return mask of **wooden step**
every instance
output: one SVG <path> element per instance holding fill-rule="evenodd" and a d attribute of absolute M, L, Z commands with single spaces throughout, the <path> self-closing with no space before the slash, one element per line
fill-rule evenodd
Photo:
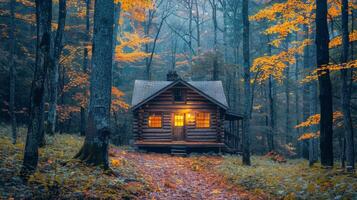
<path fill-rule="evenodd" d="M 187 156 L 187 148 L 185 146 L 181 146 L 177 145 L 178 146 L 171 146 L 171 155 L 180 156 Z"/>

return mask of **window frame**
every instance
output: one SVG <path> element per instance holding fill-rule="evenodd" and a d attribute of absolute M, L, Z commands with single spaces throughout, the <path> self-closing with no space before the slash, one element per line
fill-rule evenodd
<path fill-rule="evenodd" d="M 148 117 L 147 118 L 147 127 L 150 129 L 162 129 L 163 127 L 163 114 L 161 113 L 149 113 Z M 150 117 L 153 117 L 151 116 L 160 117 L 160 127 L 152 127 L 151 128 L 150 123 L 149 120 L 150 122 Z"/>
<path fill-rule="evenodd" d="M 172 92 L 173 96 L 173 102 L 177 104 L 185 104 L 186 102 L 186 90 L 183 88 L 175 88 L 171 91 L 174 91 Z M 181 95 L 181 99 L 183 100 L 176 100 L 176 95 L 177 97 L 176 93 L 179 92 Z"/>
<path fill-rule="evenodd" d="M 195 117 L 195 125 L 196 129 L 207 129 L 211 128 L 212 123 L 211 122 L 211 113 L 209 112 L 196 112 Z M 199 127 L 198 125 L 198 121 L 199 117 L 197 116 L 200 114 L 208 114 L 208 127 Z"/>

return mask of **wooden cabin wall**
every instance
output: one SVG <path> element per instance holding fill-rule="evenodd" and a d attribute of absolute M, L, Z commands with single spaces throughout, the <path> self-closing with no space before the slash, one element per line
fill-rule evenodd
<path fill-rule="evenodd" d="M 223 141 L 220 139 L 224 137 L 224 110 L 220 108 L 196 92 L 184 86 L 177 86 L 167 91 L 151 100 L 140 108 L 134 113 L 134 120 L 133 124 L 135 137 L 140 140 L 155 141 L 172 141 L 172 113 L 182 112 L 195 114 L 197 112 L 207 112 L 211 113 L 211 117 L 210 128 L 196 128 L 196 118 L 194 122 L 186 123 L 185 131 L 186 141 L 215 142 Z M 163 121 L 162 128 L 148 128 L 148 117 L 151 113 L 160 114 L 164 117 L 162 119 Z M 176 88 L 180 88 L 186 90 L 185 94 L 186 96 L 186 101 L 178 103 L 174 101 L 174 97 L 173 92 Z"/>

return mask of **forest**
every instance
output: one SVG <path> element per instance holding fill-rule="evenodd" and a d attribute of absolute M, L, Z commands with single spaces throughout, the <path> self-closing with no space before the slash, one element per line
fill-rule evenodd
<path fill-rule="evenodd" d="M 153 200 L 208 199 L 357 199 L 356 145 L 357 111 L 357 1 L 351 0 L 0 0 L 0 199 L 149 199 Z"/>

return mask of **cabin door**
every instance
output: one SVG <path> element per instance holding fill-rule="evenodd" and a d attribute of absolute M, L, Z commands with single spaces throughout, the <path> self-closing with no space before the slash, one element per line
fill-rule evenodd
<path fill-rule="evenodd" d="M 172 126 L 173 140 L 176 141 L 181 141 L 185 140 L 185 114 L 181 113 L 174 113 L 172 117 L 173 118 L 172 122 Z"/>

